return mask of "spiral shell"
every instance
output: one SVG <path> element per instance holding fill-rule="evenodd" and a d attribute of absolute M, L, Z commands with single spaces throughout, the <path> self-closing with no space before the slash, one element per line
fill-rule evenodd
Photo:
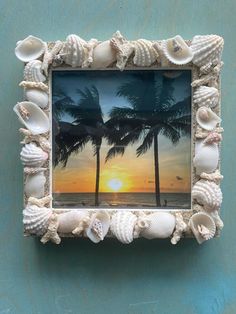
<path fill-rule="evenodd" d="M 213 87 L 203 86 L 201 86 L 197 88 L 193 95 L 193 100 L 194 104 L 198 105 L 199 107 L 204 106 L 208 106 L 212 108 L 213 108 L 218 104 L 219 100 L 219 92 L 217 88 Z"/>
<path fill-rule="evenodd" d="M 156 50 L 155 48 L 154 50 L 153 44 L 149 41 L 144 39 L 140 39 L 138 40 L 133 42 L 134 46 L 134 54 L 133 63 L 137 66 L 141 66 L 145 67 L 150 66 L 156 61 L 159 55 L 158 54 Z"/>
<path fill-rule="evenodd" d="M 99 211 L 101 212 L 94 213 L 91 218 L 90 223 L 87 229 L 86 230 L 86 234 L 91 241 L 95 243 L 97 243 L 103 240 L 107 233 L 109 229 L 110 223 L 110 217 L 108 213 L 104 211 Z"/>
<path fill-rule="evenodd" d="M 82 66 L 82 65 L 85 60 L 87 52 L 86 45 L 86 41 L 76 35 L 72 34 L 66 38 L 66 41 L 62 51 L 63 58 L 65 63 L 72 66 L 73 67 L 78 67 Z"/>
<path fill-rule="evenodd" d="M 15 54 L 18 59 L 24 62 L 28 62 L 32 60 L 34 60 L 38 58 L 44 53 L 45 49 L 45 43 L 39 38 L 38 38 L 31 35 L 21 41 L 17 42 L 17 45 L 15 49 Z"/>
<path fill-rule="evenodd" d="M 38 82 L 44 82 L 46 79 L 42 72 L 42 62 L 39 60 L 32 60 L 34 61 L 30 61 L 25 67 L 24 72 L 24 79 L 25 81 Z"/>
<path fill-rule="evenodd" d="M 43 165 L 48 158 L 48 153 L 45 152 L 39 147 L 34 143 L 28 143 L 30 144 L 26 144 L 22 149 L 20 154 L 23 165 L 29 167 L 39 167 Z"/>
<path fill-rule="evenodd" d="M 34 103 L 43 109 L 47 107 L 48 101 L 49 98 L 47 93 L 46 92 L 39 89 L 27 88 L 26 90 L 25 88 L 25 95 L 27 100 Z"/>
<path fill-rule="evenodd" d="M 121 242 L 125 244 L 130 244 L 133 240 L 134 234 L 133 236 L 134 231 L 134 227 L 137 220 L 137 217 L 133 214 L 131 212 L 119 211 L 112 216 L 111 224 L 110 227 L 111 231 L 116 238 Z"/>
<path fill-rule="evenodd" d="M 211 181 L 200 180 L 193 186 L 192 193 L 192 198 L 196 200 L 199 204 L 203 205 L 206 210 L 210 211 L 219 210 L 220 207 L 222 202 L 222 193 L 220 187 L 215 183 Z"/>
<path fill-rule="evenodd" d="M 204 143 L 204 140 L 200 140 L 195 142 L 195 156 L 193 160 L 193 163 L 196 169 L 196 174 L 200 175 L 200 174 L 204 172 L 207 173 L 211 173 L 215 171 L 218 165 L 219 157 L 219 149 L 217 144 L 216 143 L 212 143 L 210 144 Z"/>
<path fill-rule="evenodd" d="M 209 214 L 203 212 L 199 212 L 195 214 L 190 218 L 189 225 L 195 237 L 199 244 L 203 243 L 205 241 L 210 239 L 214 237 L 216 230 L 216 226 L 214 220 Z"/>
<path fill-rule="evenodd" d="M 46 178 L 42 170 L 37 173 L 33 174 L 28 174 L 26 178 L 25 183 L 24 190 L 27 197 L 30 197 L 41 198 L 45 196 L 45 188 Z"/>
<path fill-rule="evenodd" d="M 214 113 L 210 108 L 206 107 L 200 107 L 197 111 L 196 116 L 196 120 L 201 127 L 206 130 L 211 131 L 217 126 L 217 124 L 221 122 L 221 118 Z"/>
<path fill-rule="evenodd" d="M 210 64 L 215 65 L 220 62 L 224 44 L 224 42 L 223 38 L 217 35 L 206 35 L 202 36 L 194 36 L 194 37 L 192 41 L 191 46 L 194 55 L 193 58 L 193 63 L 199 67 L 201 67 Z"/>
<path fill-rule="evenodd" d="M 43 207 L 39 207 L 35 205 L 28 205 L 23 211 L 23 220 L 24 228 L 26 232 L 31 234 L 40 235 L 44 234 L 47 230 L 48 224 L 49 224 L 49 220 L 52 214 L 52 210 L 49 208 Z"/>

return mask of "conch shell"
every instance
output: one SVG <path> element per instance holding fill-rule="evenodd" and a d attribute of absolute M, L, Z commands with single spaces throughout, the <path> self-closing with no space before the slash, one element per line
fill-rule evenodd
<path fill-rule="evenodd" d="M 21 41 L 18 41 L 15 50 L 15 54 L 17 58 L 23 62 L 28 62 L 34 60 L 38 58 L 44 53 L 45 49 L 45 43 L 39 38 L 38 38 L 31 35 Z"/>
<path fill-rule="evenodd" d="M 195 214 L 190 218 L 189 225 L 195 237 L 199 244 L 203 243 L 205 241 L 210 239 L 214 237 L 216 231 L 216 227 L 215 223 L 213 219 L 209 214 L 203 212 L 199 212 Z"/>

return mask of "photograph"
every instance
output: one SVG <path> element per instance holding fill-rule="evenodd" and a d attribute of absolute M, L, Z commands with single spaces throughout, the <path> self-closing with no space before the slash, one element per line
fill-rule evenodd
<path fill-rule="evenodd" d="M 139 69 L 122 71 L 112 70 L 58 70 L 52 71 L 52 160 L 53 164 L 52 179 L 53 207 L 58 208 L 91 208 L 168 209 L 191 209 L 191 83 L 192 75 L 191 70 L 164 70 L 152 69 L 144 70 Z"/>

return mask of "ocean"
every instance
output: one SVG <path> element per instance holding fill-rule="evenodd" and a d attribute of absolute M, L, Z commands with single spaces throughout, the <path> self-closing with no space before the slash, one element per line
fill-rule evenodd
<path fill-rule="evenodd" d="M 99 207 L 104 208 L 132 208 L 136 209 L 143 208 L 157 208 L 155 204 L 155 193 L 104 193 L 100 192 L 99 195 Z M 73 208 L 94 207 L 94 193 L 53 193 L 53 208 Z M 186 209 L 191 209 L 191 193 L 161 193 L 161 208 Z"/>

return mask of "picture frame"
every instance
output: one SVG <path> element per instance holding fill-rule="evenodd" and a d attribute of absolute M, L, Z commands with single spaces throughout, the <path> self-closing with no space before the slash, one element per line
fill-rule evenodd
<path fill-rule="evenodd" d="M 23 222 L 25 235 L 40 236 L 42 244 L 51 241 L 59 245 L 62 237 L 87 237 L 96 244 L 105 238 L 114 237 L 124 244 L 131 243 L 135 238 L 143 237 L 147 239 L 170 238 L 171 243 L 175 245 L 183 237 L 195 237 L 199 244 L 219 235 L 224 225 L 219 215 L 222 198 L 220 182 L 223 177 L 220 172 L 220 147 L 223 129 L 220 124 L 220 71 L 223 64 L 221 58 L 224 42 L 223 38 L 217 35 L 197 35 L 191 40 L 184 40 L 180 35 L 164 40 L 152 40 L 141 39 L 128 41 L 118 30 L 110 39 L 102 42 L 95 39 L 87 41 L 76 35 L 69 35 L 65 41 L 46 42 L 32 35 L 17 43 L 15 50 L 16 57 L 24 63 L 24 80 L 18 85 L 24 89 L 24 100 L 15 105 L 14 110 L 24 127 L 19 129 L 24 138 L 22 142 L 21 158 L 24 168 L 24 199 Z M 188 85 L 191 92 L 190 111 L 187 122 L 180 122 L 190 127 L 189 152 L 191 157 L 190 170 L 190 180 L 191 208 L 185 209 L 177 206 L 169 207 L 166 199 L 164 207 L 126 206 L 115 205 L 108 202 L 109 206 L 99 206 L 98 202 L 93 206 L 89 203 L 84 203 L 84 207 L 55 208 L 55 195 L 52 183 L 55 177 L 54 162 L 59 154 L 55 149 L 55 133 L 53 129 L 53 109 L 55 112 L 54 91 L 53 84 L 56 80 L 56 73 L 76 72 L 78 82 L 87 81 L 80 73 L 90 76 L 96 72 L 97 81 L 102 73 L 113 83 L 116 72 L 120 81 L 135 72 L 142 78 L 144 73 L 148 73 L 143 82 L 148 83 L 150 73 L 161 79 L 165 76 L 191 71 L 191 80 Z M 120 190 L 123 183 L 117 176 L 108 181 L 111 190 L 116 191 Z M 122 130 L 122 124 L 117 124 L 116 132 Z M 180 125 L 175 124 L 173 128 L 177 131 Z M 177 180 L 181 181 L 182 177 L 175 175 Z M 115 111 L 113 107 L 109 107 L 110 111 Z M 85 112 L 93 118 L 91 112 Z M 141 163 L 137 168 L 145 167 Z M 114 126 L 114 115 L 111 125 Z M 134 99 L 133 93 L 129 98 Z M 118 141 L 113 145 L 118 145 Z"/>

